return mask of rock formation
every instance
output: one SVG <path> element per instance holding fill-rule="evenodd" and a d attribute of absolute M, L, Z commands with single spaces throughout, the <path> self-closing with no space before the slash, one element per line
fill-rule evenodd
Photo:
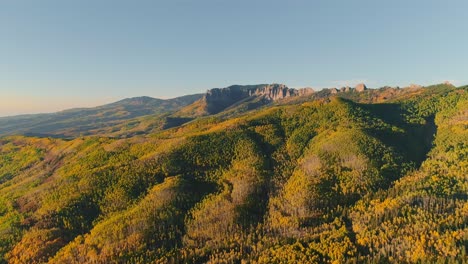
<path fill-rule="evenodd" d="M 339 92 L 339 90 L 335 88 L 331 88 L 329 89 L 331 94 L 335 94 Z"/>
<path fill-rule="evenodd" d="M 340 92 L 348 92 L 352 91 L 352 88 L 348 86 L 344 86 L 346 87 L 341 87 L 340 90 Z"/>
<path fill-rule="evenodd" d="M 268 100 L 274 101 L 290 97 L 307 95 L 314 92 L 312 88 L 305 88 L 299 89 L 289 88 L 285 85 L 281 84 L 269 84 L 267 85 L 262 85 L 242 86 L 236 85 L 225 88 L 216 88 L 208 90 L 204 97 L 205 100 L 210 102 L 213 101 L 236 101 L 241 100 L 248 97 L 255 96 L 261 96 Z"/>
<path fill-rule="evenodd" d="M 356 91 L 358 92 L 362 92 L 366 90 L 367 90 L 367 88 L 365 84 L 363 83 L 359 83 L 361 84 L 357 84 L 355 88 Z"/>
<path fill-rule="evenodd" d="M 245 86 L 237 85 L 230 86 L 226 88 L 216 88 L 208 90 L 202 100 L 206 103 L 208 112 L 211 113 L 215 113 L 227 107 L 243 100 L 247 100 L 249 98 L 260 98 L 266 102 L 275 101 L 291 97 L 302 96 L 311 94 L 315 91 L 311 88 L 305 88 L 299 89 L 289 88 L 285 85 L 281 84 L 265 84 L 261 85 L 249 85 Z"/>

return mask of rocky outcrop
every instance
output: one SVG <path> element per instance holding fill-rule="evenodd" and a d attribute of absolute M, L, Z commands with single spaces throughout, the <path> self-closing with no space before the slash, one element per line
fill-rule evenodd
<path fill-rule="evenodd" d="M 308 95 L 314 93 L 314 92 L 313 88 L 307 87 L 305 88 L 303 88 L 297 89 L 298 93 L 297 95 L 300 96 Z"/>
<path fill-rule="evenodd" d="M 340 92 L 348 92 L 352 91 L 352 88 L 348 86 L 344 86 L 346 87 L 341 87 L 340 90 Z"/>
<path fill-rule="evenodd" d="M 250 96 L 254 95 L 255 96 L 262 96 L 269 100 L 275 101 L 278 100 L 290 97 L 299 96 L 305 95 L 313 93 L 313 89 L 309 88 L 297 89 L 289 88 L 285 85 L 281 84 L 272 84 L 256 88 L 255 90 L 250 90 L 249 93 Z"/>
<path fill-rule="evenodd" d="M 273 84 L 271 85 L 267 85 L 262 87 L 258 87 L 258 88 L 254 90 L 250 90 L 249 93 L 250 96 L 254 95 L 257 96 L 264 96 L 266 99 L 273 100 L 273 101 L 285 98 L 292 96 L 294 96 L 295 89 L 291 89 L 286 86 L 287 85 L 279 84 Z"/>
<path fill-rule="evenodd" d="M 368 89 L 365 84 L 361 83 L 362 84 L 358 84 L 355 88 L 348 87 L 350 86 L 345 86 L 338 89 L 336 88 L 326 88 L 322 90 L 323 92 L 321 93 L 325 96 L 332 95 L 340 93 L 357 92 L 362 92 Z"/>
<path fill-rule="evenodd" d="M 363 83 L 359 83 L 361 84 L 357 84 L 355 88 L 356 91 L 358 92 L 362 92 L 366 90 L 367 90 L 367 88 L 365 84 Z"/>
<path fill-rule="evenodd" d="M 251 98 L 260 98 L 266 102 L 271 102 L 291 97 L 308 95 L 315 91 L 311 88 L 306 88 L 298 89 L 290 88 L 283 84 L 265 84 L 261 85 L 249 85 L 245 86 L 235 85 L 225 88 L 216 88 L 208 90 L 202 100 L 206 103 L 208 113 L 216 113 L 224 109 L 229 106 L 246 99 Z"/>
<path fill-rule="evenodd" d="M 311 88 L 303 88 L 299 89 L 289 88 L 283 84 L 268 84 L 266 85 L 253 85 L 245 86 L 235 85 L 225 88 L 216 88 L 208 90 L 204 97 L 208 101 L 236 101 L 241 100 L 248 97 L 255 96 L 261 96 L 267 99 L 274 101 L 290 97 L 307 95 L 312 93 L 315 91 Z"/>

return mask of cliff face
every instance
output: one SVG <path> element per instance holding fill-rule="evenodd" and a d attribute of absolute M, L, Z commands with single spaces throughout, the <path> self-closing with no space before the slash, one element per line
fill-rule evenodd
<path fill-rule="evenodd" d="M 310 94 L 314 92 L 311 88 L 307 88 L 299 89 L 289 88 L 285 85 L 281 84 L 270 84 L 272 85 L 268 85 L 260 87 L 259 87 L 254 91 L 250 91 L 251 95 L 259 96 L 263 96 L 267 99 L 274 101 L 282 99 L 289 97 L 300 96 Z"/>
<path fill-rule="evenodd" d="M 260 85 L 254 85 L 244 86 L 236 85 L 225 88 L 216 88 L 208 90 L 202 100 L 206 103 L 208 113 L 216 113 L 238 102 L 252 98 L 260 98 L 267 102 L 275 101 L 290 97 L 307 95 L 313 93 L 313 89 L 309 88 L 298 89 L 290 88 L 282 84 L 264 84 Z"/>

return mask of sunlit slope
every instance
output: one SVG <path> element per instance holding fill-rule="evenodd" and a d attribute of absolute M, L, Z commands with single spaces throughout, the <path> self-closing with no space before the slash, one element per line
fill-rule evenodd
<path fill-rule="evenodd" d="M 111 133 L 124 129 L 130 129 L 138 125 L 134 122 L 129 122 L 129 120 L 144 116 L 167 113 L 175 111 L 201 98 L 202 94 L 195 94 L 166 100 L 147 97 L 138 97 L 125 99 L 117 102 L 93 108 L 88 108 L 72 109 L 50 114 L 26 115 L 22 116 L 4 117 L 0 118 L 0 135 L 13 135 L 17 134 L 35 136 L 49 136 L 65 138 L 72 138 L 84 135 L 91 135 Z"/>
<path fill-rule="evenodd" d="M 333 96 L 268 107 L 225 118 L 219 116 L 196 119 L 182 126 L 124 139 L 101 137 L 85 137 L 69 140 L 23 137 L 8 137 L 0 140 L 0 253 L 6 263 L 111 263 L 115 262 L 198 263 L 237 263 L 244 261 L 255 263 L 409 262 L 445 260 L 458 263 L 466 259 L 468 235 L 467 123 L 468 99 L 466 89 L 441 85 L 434 87 L 381 104 L 364 104 Z"/>

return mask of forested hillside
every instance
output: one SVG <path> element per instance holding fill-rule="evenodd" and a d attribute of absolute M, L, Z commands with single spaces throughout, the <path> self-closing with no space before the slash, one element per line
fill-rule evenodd
<path fill-rule="evenodd" d="M 0 263 L 450 263 L 468 263 L 468 88 L 437 85 L 418 89 L 392 89 L 340 92 L 323 91 L 256 108 L 232 108 L 214 115 L 192 116 L 185 121 L 121 137 L 106 134 L 81 136 L 65 139 L 47 137 L 7 136 L 0 139 Z M 150 116 L 126 122 L 161 122 Z"/>
<path fill-rule="evenodd" d="M 200 94 L 194 94 L 165 100 L 148 97 L 142 97 L 128 98 L 114 103 L 92 108 L 81 108 L 65 110 L 58 113 L 25 115 L 8 117 L 0 117 L 0 136 L 11 135 L 19 135 L 40 136 L 45 137 L 49 136 L 63 138 L 71 138 L 86 135 L 107 134 L 133 128 L 138 123 L 129 121 L 139 117 L 151 116 L 153 118 L 163 114 L 178 110 L 192 103 L 203 96 Z"/>

